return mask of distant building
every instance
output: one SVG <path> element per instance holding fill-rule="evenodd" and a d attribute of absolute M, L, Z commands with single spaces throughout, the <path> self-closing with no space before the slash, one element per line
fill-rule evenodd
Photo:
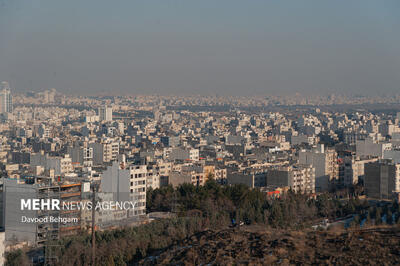
<path fill-rule="evenodd" d="M 197 149 L 192 149 L 172 148 L 165 148 L 164 151 L 164 155 L 163 153 L 164 158 L 169 160 L 172 161 L 178 160 L 185 161 L 185 160 L 198 161 L 199 159 L 199 150 Z"/>
<path fill-rule="evenodd" d="M 102 121 L 112 121 L 113 119 L 113 111 L 112 107 L 108 106 L 104 106 L 106 107 L 99 107 L 98 110 L 99 120 Z"/>
<path fill-rule="evenodd" d="M 314 144 L 315 140 L 316 139 L 312 136 L 309 136 L 301 134 L 296 136 L 291 136 L 291 144 L 294 145 L 299 145 L 303 143 L 312 144 Z"/>
<path fill-rule="evenodd" d="M 368 138 L 364 140 L 357 140 L 356 143 L 356 155 L 361 157 L 362 156 L 373 156 L 381 158 L 383 158 L 384 152 L 388 150 L 391 150 L 393 144 L 389 143 L 378 143 L 369 138 Z"/>
<path fill-rule="evenodd" d="M 1 83 L 0 100 L 0 112 L 3 113 L 12 113 L 13 111 L 13 104 L 12 97 L 10 89 L 8 82 L 5 82 L 5 81 Z"/>
<path fill-rule="evenodd" d="M 176 147 L 180 144 L 180 140 L 179 136 L 164 136 L 160 138 L 161 143 L 163 143 L 165 147 Z"/>

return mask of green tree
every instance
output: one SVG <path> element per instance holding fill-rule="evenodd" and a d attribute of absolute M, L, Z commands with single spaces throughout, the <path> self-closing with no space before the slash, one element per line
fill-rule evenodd
<path fill-rule="evenodd" d="M 6 253 L 6 261 L 5 265 L 14 266 L 18 266 L 22 265 L 22 266 L 30 264 L 27 256 L 23 250 L 19 249 L 17 250 Z"/>

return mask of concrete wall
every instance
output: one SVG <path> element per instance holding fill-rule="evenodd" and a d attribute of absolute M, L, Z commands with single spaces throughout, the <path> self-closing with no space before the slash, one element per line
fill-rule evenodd
<path fill-rule="evenodd" d="M 227 178 L 227 183 L 228 185 L 239 184 L 244 184 L 250 187 L 250 188 L 254 188 L 255 186 L 255 184 L 254 175 L 250 174 L 246 174 L 238 173 L 232 172 L 234 173 L 228 173 Z"/>
<path fill-rule="evenodd" d="M 118 201 L 130 201 L 130 171 L 127 169 L 120 169 L 119 163 L 115 161 L 115 162 L 104 171 L 101 177 L 101 191 L 104 192 L 113 193 L 113 200 Z"/>
<path fill-rule="evenodd" d="M 18 180 L 5 179 L 5 188 L 2 195 L 3 197 L 3 207 L 2 214 L 4 218 L 5 238 L 6 242 L 12 243 L 15 242 L 21 242 L 26 241 L 32 243 L 36 243 L 36 231 L 37 223 L 25 223 L 21 220 L 23 216 L 33 218 L 37 217 L 37 211 L 21 210 L 21 199 L 30 199 L 37 198 L 37 194 L 34 185 L 24 184 L 18 184 Z"/>
<path fill-rule="evenodd" d="M 267 186 L 286 187 L 291 187 L 292 185 L 292 179 L 290 173 L 290 171 L 280 170 L 270 170 L 267 172 L 267 176 L 266 180 Z"/>

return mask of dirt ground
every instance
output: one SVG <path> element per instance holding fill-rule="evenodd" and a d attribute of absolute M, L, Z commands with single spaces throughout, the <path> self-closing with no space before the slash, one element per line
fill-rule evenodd
<path fill-rule="evenodd" d="M 267 230 L 261 227 L 251 226 L 233 229 L 231 228 L 220 231 L 205 231 L 197 234 L 177 245 L 169 248 L 154 256 L 141 261 L 140 264 L 149 265 L 159 264 L 164 265 L 284 265 L 400 265 L 400 230 L 396 228 L 382 228 L 348 231 L 301 231 Z"/>

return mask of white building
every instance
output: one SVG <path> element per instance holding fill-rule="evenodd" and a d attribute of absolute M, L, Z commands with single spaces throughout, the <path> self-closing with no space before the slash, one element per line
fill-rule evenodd
<path fill-rule="evenodd" d="M 189 152 L 189 156 L 190 160 L 194 161 L 198 161 L 199 159 L 199 150 L 197 149 L 190 149 Z"/>
<path fill-rule="evenodd" d="M 138 215 L 145 215 L 146 213 L 146 183 L 148 171 L 147 170 L 147 166 L 145 165 L 133 165 L 129 167 L 130 171 L 130 193 L 134 193 L 135 197 L 134 199 L 136 203 L 135 213 L 133 214 Z"/>

